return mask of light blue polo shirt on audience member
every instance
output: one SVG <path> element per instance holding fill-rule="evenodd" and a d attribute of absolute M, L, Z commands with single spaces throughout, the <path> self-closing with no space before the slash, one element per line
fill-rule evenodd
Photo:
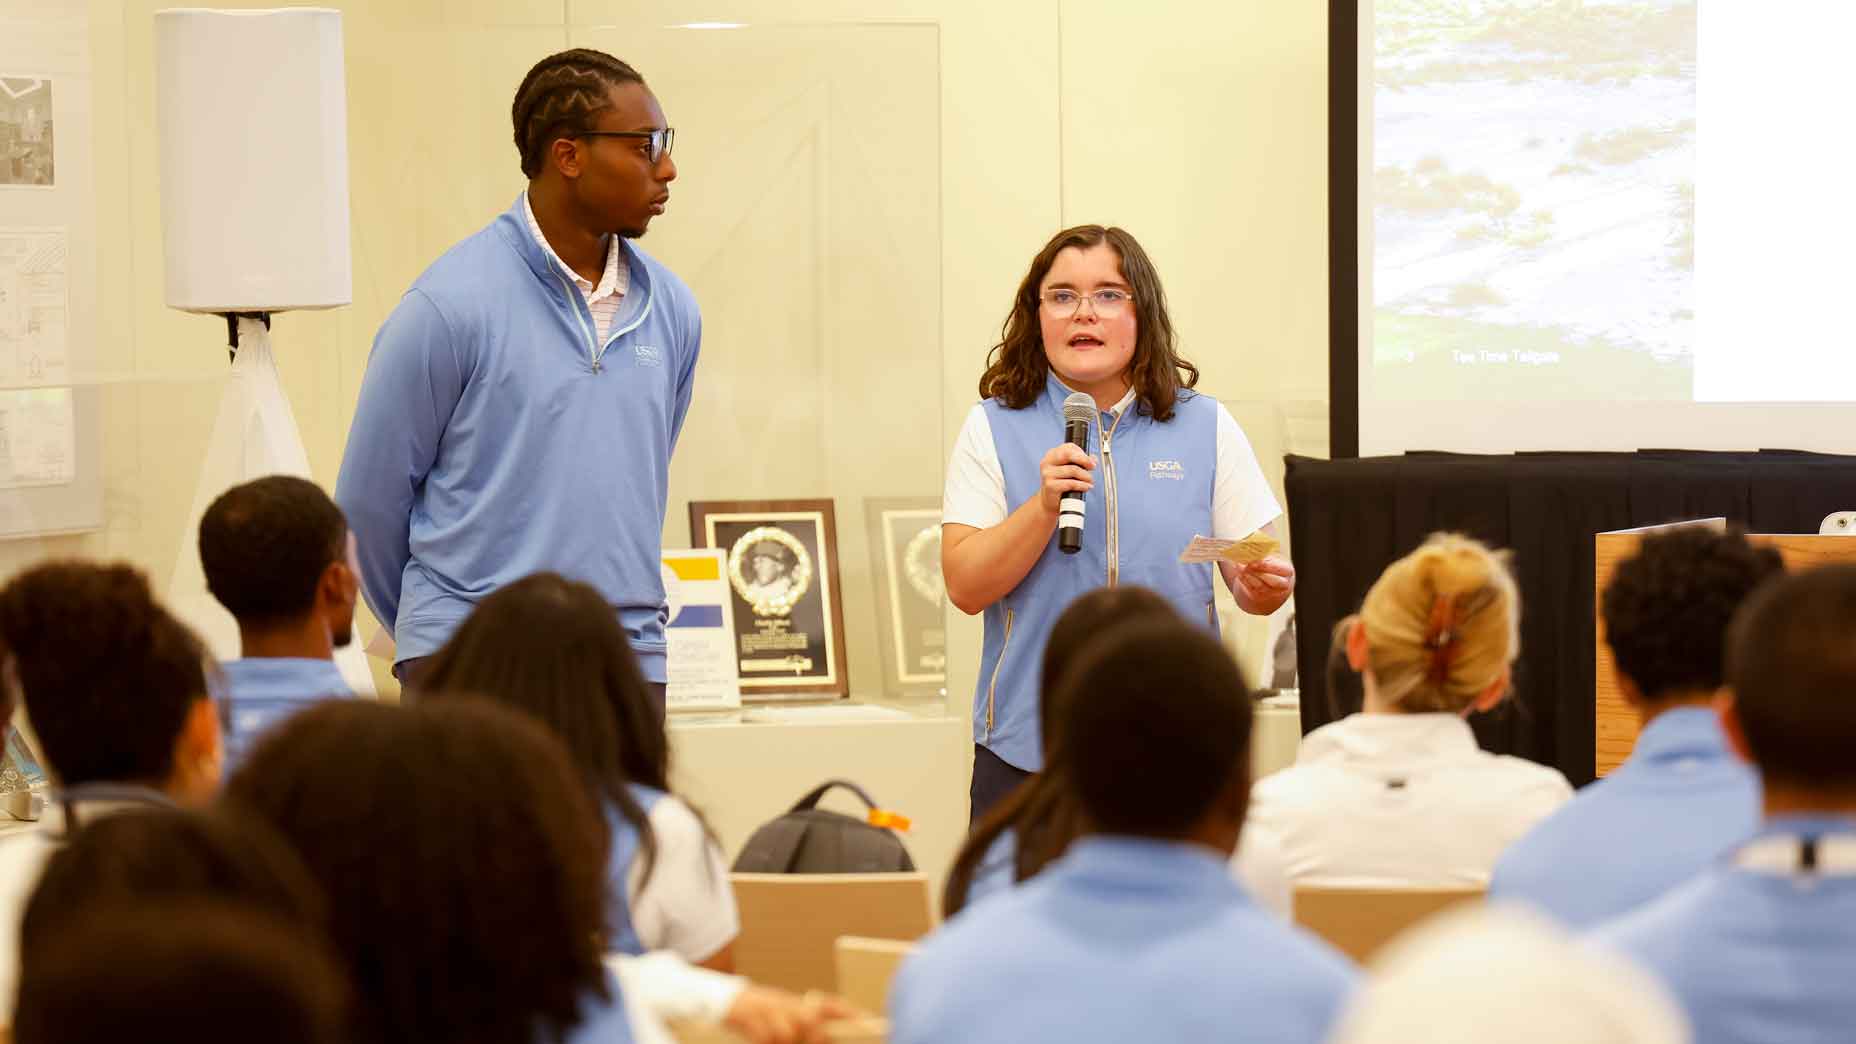
<path fill-rule="evenodd" d="M 333 660 L 279 657 L 275 658 L 244 658 L 221 663 L 224 685 L 220 695 L 224 732 L 225 766 L 228 772 L 237 766 L 262 732 L 301 709 L 325 699 L 351 697 L 353 693 Z"/>
<path fill-rule="evenodd" d="M 1658 976 L 1682 1005 L 1695 1029 L 1695 1044 L 1843 1044 L 1856 1038 L 1856 817 L 1784 816 L 1771 818 L 1753 841 L 1687 884 L 1597 931 L 1595 941 L 1627 955 Z M 1803 869 L 1803 838 L 1816 837 L 1816 869 Z"/>
<path fill-rule="evenodd" d="M 985 1044 L 1045 1040 L 1085 1044 L 1139 1041 L 1267 1041 L 1273 1044 L 1316 1044 L 1324 1038 L 1356 983 L 1357 972 L 1339 952 L 1283 923 L 1254 904 L 1232 876 L 1225 858 L 1199 845 L 1124 837 L 1091 836 L 1081 839 L 1036 877 L 969 909 L 926 939 L 899 971 L 890 994 L 891 1044 Z"/>
<path fill-rule="evenodd" d="M 633 1020 L 616 975 L 609 968 L 606 973 L 606 987 L 611 998 L 603 1001 L 594 996 L 583 999 L 581 1014 L 582 1021 L 566 1034 L 564 1044 L 633 1044 L 642 1036 L 635 1029 Z M 546 1044 L 556 1038 L 544 1033 L 537 1033 L 536 1044 Z"/>
<path fill-rule="evenodd" d="M 1714 710 L 1701 707 L 1677 707 L 1654 717 L 1640 733 L 1631 756 L 1607 777 L 1591 784 L 1507 849 L 1496 866 L 1489 887 L 1489 897 L 1530 904 L 1572 928 L 1588 928 L 1625 913 L 1699 873 L 1760 829 L 1761 793 L 1757 773 L 1730 751 Z"/>

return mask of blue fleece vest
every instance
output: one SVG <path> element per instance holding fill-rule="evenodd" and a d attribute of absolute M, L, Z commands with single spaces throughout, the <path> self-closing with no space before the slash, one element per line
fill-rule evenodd
<path fill-rule="evenodd" d="M 647 950 L 638 936 L 630 911 L 629 881 L 632 867 L 642 848 L 640 831 L 621 815 L 616 805 L 607 802 L 605 811 L 611 838 L 608 863 L 608 897 L 606 949 L 610 952 L 642 956 Z M 639 784 L 627 784 L 632 797 L 648 817 L 660 801 L 668 797 L 665 792 Z"/>
<path fill-rule="evenodd" d="M 1176 559 L 1194 534 L 1211 535 L 1218 421 L 1216 400 L 1187 391 L 1180 394 L 1171 420 L 1159 423 L 1134 404 L 1119 414 L 1101 410 L 1092 426 L 1090 449 L 1099 464 L 1086 499 L 1082 551 L 1069 556 L 1058 550 L 1055 532 L 1036 564 L 1016 588 L 985 610 L 982 656 L 973 712 L 975 740 L 1015 767 L 1038 772 L 1044 763 L 1038 713 L 1043 649 L 1056 619 L 1077 597 L 1102 586 L 1133 585 L 1148 587 L 1168 599 L 1188 621 L 1201 623 L 1217 635 L 1212 564 L 1181 565 Z M 1062 402 L 1072 391 L 1050 375 L 1044 395 L 1023 410 L 1010 409 L 994 398 L 983 403 L 1004 476 L 1006 503 L 1011 510 L 1041 493 L 1040 460 L 1063 436 Z"/>

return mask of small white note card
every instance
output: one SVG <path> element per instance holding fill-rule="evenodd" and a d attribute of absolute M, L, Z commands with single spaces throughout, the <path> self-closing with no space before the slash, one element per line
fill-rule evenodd
<path fill-rule="evenodd" d="M 1215 562 L 1222 558 L 1223 552 L 1236 545 L 1238 541 L 1223 539 L 1215 539 L 1195 534 L 1177 560 L 1183 564 L 1188 563 Z"/>
<path fill-rule="evenodd" d="M 1211 538 L 1195 534 L 1177 560 L 1182 564 L 1191 563 L 1228 561 L 1240 564 L 1246 564 L 1257 561 L 1276 551 L 1280 545 L 1277 539 L 1260 530 L 1240 540 Z"/>

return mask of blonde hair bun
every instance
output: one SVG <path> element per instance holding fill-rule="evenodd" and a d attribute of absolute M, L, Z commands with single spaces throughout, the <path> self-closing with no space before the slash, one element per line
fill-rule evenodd
<path fill-rule="evenodd" d="M 1494 573 L 1507 573 L 1506 553 L 1492 551 L 1477 541 L 1455 533 L 1436 533 L 1409 557 L 1420 584 L 1440 597 L 1455 598 L 1489 588 Z"/>
<path fill-rule="evenodd" d="M 1367 638 L 1369 665 L 1380 699 L 1405 712 L 1462 712 L 1502 674 L 1518 653 L 1519 598 L 1505 554 L 1460 533 L 1433 533 L 1420 547 L 1388 567 L 1365 597 L 1360 614 Z"/>

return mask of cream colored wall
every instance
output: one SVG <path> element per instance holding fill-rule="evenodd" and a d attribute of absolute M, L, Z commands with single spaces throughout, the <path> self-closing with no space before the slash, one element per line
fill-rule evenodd
<path fill-rule="evenodd" d="M 1201 369 L 1200 389 L 1224 401 L 1245 430 L 1279 495 L 1284 452 L 1326 454 L 1326 18 L 1323 4 L 1259 0 L 1128 5 L 1107 0 L 1064 0 L 1062 11 L 1063 222 L 1118 224 L 1138 237 L 1162 276 L 1183 354 Z M 1241 615 L 1221 596 L 1227 629 L 1253 679 L 1266 663 L 1266 622 Z"/>
<path fill-rule="evenodd" d="M 1025 262 L 1063 224 L 1105 220 L 1131 229 L 1155 257 L 1202 388 L 1230 404 L 1274 478 L 1284 451 L 1325 452 L 1325 20 L 1321 5 L 1263 0 L 1167 0 L 1134 6 L 1098 0 L 791 0 L 776 9 L 758 0 L 522 0 L 345 0 L 349 90 L 355 304 L 336 312 L 280 316 L 275 333 L 283 374 L 317 479 L 332 487 L 372 334 L 405 287 L 441 251 L 503 209 L 521 188 L 506 121 L 512 88 L 534 58 L 567 45 L 603 46 L 640 66 L 678 129 L 682 175 L 671 210 L 645 243 L 697 286 L 708 324 L 698 396 L 675 472 L 667 541 L 681 543 L 688 497 L 834 496 L 839 506 L 855 679 L 875 672 L 859 500 L 868 495 L 938 494 L 946 449 L 975 396 L 975 382 Z M 163 307 L 153 122 L 151 14 L 166 0 L 93 0 L 101 282 L 99 367 L 112 382 L 105 399 L 106 528 L 98 534 L 0 544 L 0 575 L 49 553 L 127 557 L 164 582 L 178 549 L 224 366 L 222 323 Z M 932 825 L 915 853 L 933 871 L 946 864 L 964 814 L 968 745 L 927 740 L 945 776 L 919 772 L 923 741 L 909 728 L 843 725 L 804 734 L 807 778 L 860 769 L 891 804 Z M 758 793 L 766 768 L 733 744 L 780 745 L 772 733 L 680 743 L 684 774 L 730 825 L 759 817 L 759 807 L 728 810 L 729 795 Z M 951 612 L 948 713 L 968 714 L 978 654 L 978 622 Z M 665 28 L 696 20 L 748 23 L 737 35 Z M 1261 652 L 1260 623 L 1246 622 L 1236 637 L 1254 665 Z"/>

